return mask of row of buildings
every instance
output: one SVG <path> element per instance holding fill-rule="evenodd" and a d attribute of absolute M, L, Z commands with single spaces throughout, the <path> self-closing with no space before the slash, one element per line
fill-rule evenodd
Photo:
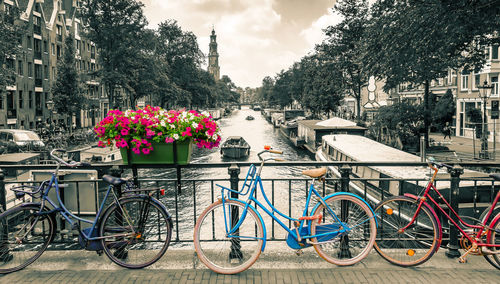
<path fill-rule="evenodd" d="M 500 60 L 499 55 L 500 50 L 498 45 L 487 47 L 487 59 L 485 64 L 479 73 L 467 72 L 460 70 L 449 70 L 446 77 L 430 82 L 430 92 L 436 95 L 437 99 L 443 95 L 449 90 L 452 92 L 456 103 L 456 113 L 453 127 L 454 131 L 453 135 L 472 138 L 474 134 L 474 128 L 478 124 L 471 122 L 470 110 L 474 108 L 480 110 L 484 115 L 484 109 L 486 109 L 486 122 L 490 134 L 487 138 L 492 142 L 496 137 L 496 141 L 500 141 L 500 127 L 495 119 L 491 119 L 491 102 L 500 100 L 499 91 Z M 395 101 L 405 100 L 419 103 L 423 101 L 424 91 L 424 85 L 400 84 L 398 88 L 392 90 L 388 93 L 383 91 L 384 83 L 371 77 L 364 88 L 362 88 L 361 113 L 366 113 L 368 119 L 372 118 L 379 107 L 391 104 Z M 344 101 L 343 108 L 348 110 L 351 113 L 356 113 L 356 104 L 354 98 L 348 97 Z M 492 89 L 481 90 L 485 81 Z M 484 90 L 488 96 L 485 100 Z"/>
<path fill-rule="evenodd" d="M 26 32 L 20 37 L 18 42 L 21 52 L 7 59 L 7 66 L 16 72 L 16 79 L 14 84 L 6 87 L 6 92 L 0 92 L 0 128 L 36 129 L 44 123 L 50 123 L 66 125 L 68 123 L 63 116 L 56 113 L 51 92 L 51 87 L 56 80 L 58 59 L 62 59 L 65 37 L 72 33 L 75 43 L 75 50 L 76 68 L 80 72 L 82 80 L 85 85 L 85 93 L 88 103 L 78 116 L 72 118 L 72 124 L 84 127 L 92 127 L 107 113 L 108 107 L 107 97 L 99 82 L 93 76 L 88 75 L 99 68 L 97 61 L 98 52 L 95 44 L 82 36 L 82 22 L 78 15 L 78 11 L 81 4 L 81 0 L 0 0 L 0 12 L 9 13 L 15 8 L 19 8 L 20 20 L 26 25 Z"/>

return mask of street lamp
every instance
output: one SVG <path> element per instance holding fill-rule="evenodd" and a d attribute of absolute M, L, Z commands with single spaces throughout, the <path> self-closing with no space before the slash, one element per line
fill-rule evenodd
<path fill-rule="evenodd" d="M 52 111 L 54 106 L 54 102 L 51 100 L 47 100 L 49 101 L 46 101 L 47 110 L 49 111 L 50 124 L 52 124 L 52 113 L 53 113 Z"/>
<path fill-rule="evenodd" d="M 487 100 L 489 93 L 488 95 L 488 90 L 492 90 L 493 86 L 488 84 L 487 80 L 485 80 L 482 86 L 477 86 L 480 92 L 479 93 L 480 98 L 482 98 L 483 106 L 482 126 L 481 145 L 481 150 L 479 153 L 479 158 L 485 159 L 489 159 L 488 148 L 488 135 L 486 119 L 487 118 L 486 109 Z"/>

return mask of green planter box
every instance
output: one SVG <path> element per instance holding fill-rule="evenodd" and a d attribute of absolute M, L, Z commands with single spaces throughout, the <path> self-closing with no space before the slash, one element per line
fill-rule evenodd
<path fill-rule="evenodd" d="M 138 155 L 130 151 L 131 157 L 128 157 L 126 148 L 120 148 L 120 150 L 123 162 L 125 165 L 132 164 L 174 164 L 174 148 L 173 143 L 165 144 L 167 143 L 160 143 L 152 142 L 153 150 L 149 155 L 142 154 Z M 176 146 L 177 150 L 175 154 L 177 155 L 177 164 L 185 165 L 189 163 L 192 152 L 192 140 L 185 140 L 187 141 L 177 142 Z"/>

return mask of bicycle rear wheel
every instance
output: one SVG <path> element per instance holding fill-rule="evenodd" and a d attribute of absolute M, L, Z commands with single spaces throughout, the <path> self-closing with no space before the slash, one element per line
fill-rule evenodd
<path fill-rule="evenodd" d="M 54 237 L 56 225 L 54 219 L 48 215 L 35 216 L 35 214 L 40 211 L 40 206 L 32 205 L 25 206 L 21 205 L 10 209 L 0 214 L 0 274 L 5 274 L 20 270 L 24 268 L 35 261 L 45 250 Z"/>
<path fill-rule="evenodd" d="M 245 205 L 239 201 L 227 200 L 223 205 L 221 199 L 207 207 L 197 220 L 194 231 L 194 245 L 199 259 L 209 268 L 215 272 L 223 274 L 233 274 L 241 272 L 250 267 L 259 258 L 263 244 L 263 227 L 257 214 L 250 208 L 249 208 L 238 230 L 228 237 L 226 233 L 225 220 L 227 220 L 228 230 L 231 226 L 231 220 L 238 221 L 244 211 Z"/>
<path fill-rule="evenodd" d="M 420 211 L 413 224 L 404 231 L 399 230 L 408 225 L 412 219 L 418 207 L 418 200 L 403 196 L 395 196 L 387 199 L 377 205 L 374 212 L 378 215 L 379 221 L 379 227 L 376 242 L 374 246 L 377 252 L 386 260 L 396 265 L 406 267 L 419 265 L 430 259 L 435 252 L 438 245 L 439 228 L 434 216 L 427 207 L 422 206 Z"/>
<path fill-rule="evenodd" d="M 336 219 L 326 207 L 322 204 L 312 213 L 313 215 L 322 214 L 323 218 L 320 225 L 316 220 L 311 223 L 311 235 L 329 233 L 333 234 L 315 238 L 312 238 L 313 245 L 317 253 L 325 260 L 331 263 L 342 266 L 352 265 L 360 261 L 367 256 L 374 244 L 376 235 L 376 221 L 372 211 L 364 201 L 354 196 L 345 194 L 341 194 L 330 197 L 324 201 L 337 217 Z M 346 227 L 350 228 L 347 233 L 338 234 L 338 231 Z M 338 220 L 342 221 L 339 224 Z"/>
<path fill-rule="evenodd" d="M 169 215 L 161 203 L 155 199 L 144 196 L 137 196 L 119 200 L 120 206 L 115 203 L 110 206 L 103 215 L 100 228 L 100 236 L 105 237 L 101 242 L 105 253 L 115 263 L 123 267 L 136 269 L 145 267 L 154 263 L 163 256 L 169 245 L 171 238 L 172 225 Z"/>
<path fill-rule="evenodd" d="M 491 224 L 490 227 L 492 228 L 491 233 L 490 239 L 488 243 L 491 244 L 500 244 L 500 233 L 500 219 L 499 219 L 494 223 L 496 224 Z M 484 256 L 488 262 L 494 266 L 495 268 L 500 269 L 500 258 L 498 254 L 488 255 L 485 254 Z M 500 248 L 494 247 L 489 247 L 488 249 L 494 252 L 499 252 Z"/>

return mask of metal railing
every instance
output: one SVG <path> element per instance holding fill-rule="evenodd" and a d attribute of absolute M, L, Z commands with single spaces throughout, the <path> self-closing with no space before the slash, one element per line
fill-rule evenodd
<path fill-rule="evenodd" d="M 215 163 L 180 165 L 149 165 L 131 166 L 94 164 L 84 170 L 95 169 L 98 174 L 98 180 L 61 180 L 61 183 L 74 184 L 74 191 L 71 195 L 66 188 L 61 190 L 61 199 L 79 216 L 95 216 L 96 212 L 88 212 L 83 204 L 90 202 L 94 204 L 97 212 L 100 196 L 107 186 L 100 179 L 103 174 L 133 177 L 142 188 L 153 187 L 163 187 L 167 189 L 165 197 L 157 194 L 157 198 L 165 204 L 173 219 L 173 242 L 192 242 L 192 231 L 198 215 L 209 205 L 220 197 L 220 190 L 215 184 L 230 186 L 235 189 L 243 183 L 238 175 L 246 173 L 246 169 L 251 163 L 245 163 Z M 403 167 L 427 166 L 427 163 L 409 162 L 347 162 L 290 162 L 266 164 L 266 167 L 280 167 L 284 166 L 303 167 L 326 166 L 336 169 L 338 176 L 332 177 L 318 183 L 316 188 L 323 196 L 338 191 L 350 191 L 359 195 L 365 199 L 373 206 L 378 202 L 392 195 L 407 193 L 411 190 L 417 195 L 427 184 L 428 178 L 393 178 L 387 177 L 369 178 L 357 177 L 354 173 L 358 172 L 359 167 L 389 166 L 394 167 Z M 498 190 L 493 181 L 483 174 L 476 177 L 464 176 L 462 166 L 489 171 L 499 170 L 497 163 L 461 163 L 452 169 L 448 178 L 438 178 L 435 185 L 439 187 L 439 183 L 448 183 L 450 187 L 441 190 L 455 211 L 469 209 L 476 218 L 486 206 L 490 204 Z M 272 177 L 262 179 L 267 194 L 271 203 L 281 211 L 291 216 L 298 216 L 302 213 L 308 186 L 312 179 L 299 177 L 287 178 Z M 21 171 L 36 171 L 53 169 L 54 165 L 0 165 L 0 204 L 3 210 L 13 205 L 13 198 L 8 198 L 6 193 L 12 184 L 34 184 L 29 180 L 5 180 L 4 171 L 14 175 Z M 459 255 L 458 231 L 454 228 L 448 228 L 444 222 L 444 242 L 447 246 L 449 257 Z M 229 175 L 223 178 L 203 177 L 182 178 L 182 174 L 187 172 L 198 173 L 203 170 L 216 169 L 227 169 Z M 268 241 L 287 240 L 283 230 L 276 228 L 275 221 L 263 215 L 268 232 Z M 60 237 L 55 242 L 73 243 L 77 233 L 69 230 L 66 224 L 60 223 L 58 229 Z M 139 171 L 155 168 L 165 171 L 167 177 L 157 178 L 142 178 Z M 91 183 L 96 191 L 83 193 L 83 189 Z M 397 185 L 398 191 L 391 191 L 389 184 Z M 385 230 L 382 223 L 377 230 Z"/>

